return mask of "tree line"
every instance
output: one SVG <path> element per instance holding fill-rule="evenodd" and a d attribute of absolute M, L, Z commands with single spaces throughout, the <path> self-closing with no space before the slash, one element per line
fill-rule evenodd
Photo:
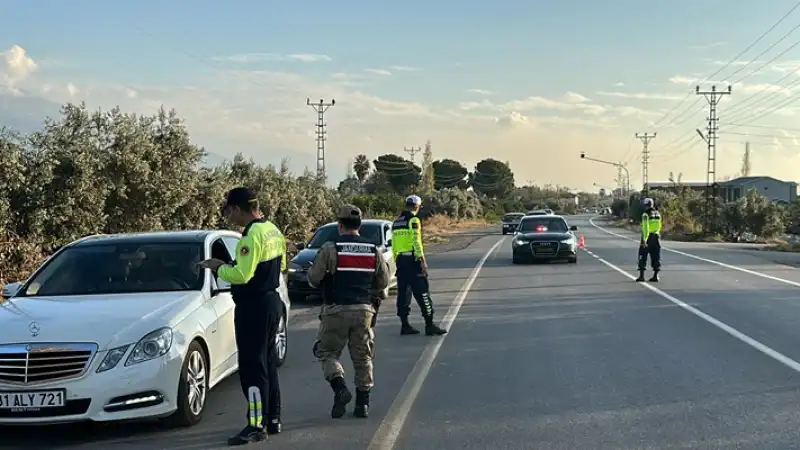
<path fill-rule="evenodd" d="M 292 174 L 286 160 L 279 166 L 259 165 L 241 155 L 214 167 L 204 166 L 205 150 L 192 143 L 185 124 L 175 111 L 162 109 L 150 116 L 125 113 L 118 108 L 107 110 L 89 110 L 85 104 L 65 104 L 57 118 L 47 118 L 39 130 L 26 134 L 7 128 L 0 128 L 0 283 L 26 274 L 50 253 L 66 243 L 90 234 L 221 227 L 219 210 L 226 190 L 235 185 L 249 186 L 258 193 L 264 214 L 281 228 L 290 241 L 305 240 L 316 227 L 331 220 L 336 207 L 344 202 L 353 202 L 375 217 L 398 213 L 404 195 L 415 192 L 426 198 L 426 214 L 447 214 L 455 219 L 487 217 L 494 219 L 503 212 L 548 205 L 554 209 L 574 208 L 572 197 L 564 188 L 547 186 L 515 188 L 513 172 L 507 163 L 491 159 L 482 160 L 471 171 L 453 159 L 434 160 L 429 145 L 421 166 L 390 153 L 372 160 L 361 154 L 354 161 L 351 174 L 334 189 L 314 173 Z M 596 196 L 581 194 L 585 203 L 596 201 Z"/>
<path fill-rule="evenodd" d="M 653 199 L 662 213 L 665 234 L 670 238 L 682 240 L 710 240 L 736 242 L 756 238 L 767 240 L 779 238 L 786 233 L 798 233 L 800 222 L 800 201 L 787 205 L 773 202 L 755 190 L 749 190 L 740 198 L 735 201 L 725 202 L 720 198 L 712 198 L 710 205 L 703 193 L 690 189 L 680 183 L 680 175 L 676 178 L 671 175 L 670 179 L 673 185 L 669 191 L 659 190 L 651 190 L 645 195 Z M 616 199 L 611 206 L 612 214 L 638 224 L 643 212 L 642 193 L 634 193 L 627 199 Z M 706 217 L 711 217 L 710 226 L 705 225 Z"/>

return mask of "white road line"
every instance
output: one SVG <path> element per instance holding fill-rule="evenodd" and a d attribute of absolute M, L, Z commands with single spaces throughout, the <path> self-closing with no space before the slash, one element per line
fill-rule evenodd
<path fill-rule="evenodd" d="M 800 372 L 800 363 L 756 340 L 730 326 L 707 314 L 668 294 L 648 283 L 641 283 L 640 285 L 667 300 L 689 312 L 723 331 L 742 342 L 752 347 L 796 372 Z M 635 280 L 636 278 L 622 269 L 600 257 L 598 260 L 610 268 L 618 272 L 630 280 Z"/>
<path fill-rule="evenodd" d="M 661 249 L 684 256 L 712 264 L 729 269 L 738 271 L 752 275 L 779 282 L 796 287 L 800 287 L 800 282 L 793 281 L 770 275 L 751 270 L 717 261 L 701 257 L 688 253 L 664 247 Z M 626 236 L 608 230 L 594 223 L 593 219 L 589 219 L 590 224 L 599 230 L 610 235 L 631 241 L 636 242 L 636 240 Z"/>
<path fill-rule="evenodd" d="M 392 450 L 395 446 L 406 420 L 415 401 L 418 396 L 445 339 L 449 335 L 445 335 L 440 338 L 431 340 L 424 350 L 391 406 L 386 416 L 378 428 L 367 450 Z M 472 286 L 476 280 L 483 266 L 492 254 L 499 248 L 506 238 L 504 236 L 488 250 L 476 265 L 447 312 L 443 320 L 444 328 L 450 330 Z"/>

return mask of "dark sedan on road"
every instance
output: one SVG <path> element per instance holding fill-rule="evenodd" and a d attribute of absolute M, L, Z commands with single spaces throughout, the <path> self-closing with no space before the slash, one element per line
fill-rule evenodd
<path fill-rule="evenodd" d="M 289 262 L 288 273 L 288 292 L 291 300 L 300 301 L 311 295 L 319 295 L 319 289 L 313 288 L 308 284 L 307 272 L 319 249 L 327 242 L 333 241 L 339 235 L 336 222 L 324 225 L 318 228 L 308 243 L 298 243 L 297 248 L 301 251 Z M 395 268 L 391 247 L 391 221 L 378 219 L 367 219 L 362 221 L 360 234 L 368 239 L 380 249 L 385 259 L 389 264 L 391 273 L 394 274 Z M 396 280 L 393 275 L 390 287 L 396 285 Z M 384 294 L 388 296 L 389 287 Z"/>
<path fill-rule="evenodd" d="M 518 213 L 509 213 L 504 215 L 502 219 L 502 233 L 503 235 L 514 232 L 519 224 L 520 220 L 526 215 L 520 212 Z"/>
<path fill-rule="evenodd" d="M 513 263 L 517 264 L 527 261 L 543 261 L 566 260 L 570 263 L 577 263 L 577 240 L 573 232 L 577 230 L 577 226 L 569 226 L 563 217 L 555 215 L 545 216 L 527 216 L 522 219 L 513 237 L 512 246 L 512 253 Z"/>

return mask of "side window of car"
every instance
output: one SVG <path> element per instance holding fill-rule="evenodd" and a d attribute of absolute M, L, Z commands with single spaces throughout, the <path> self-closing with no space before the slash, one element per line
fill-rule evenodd
<path fill-rule="evenodd" d="M 239 238 L 227 236 L 222 238 L 222 240 L 226 246 L 227 250 L 230 255 L 235 258 L 236 253 L 236 249 L 239 241 Z"/>
<path fill-rule="evenodd" d="M 221 260 L 227 263 L 233 262 L 232 254 L 234 254 L 229 250 L 226 242 L 222 239 L 217 239 L 212 243 L 211 250 L 211 256 L 212 258 Z M 218 278 L 217 277 L 216 282 L 218 288 L 228 288 L 230 284 Z"/>
<path fill-rule="evenodd" d="M 391 229 L 390 225 L 387 224 L 383 226 L 383 233 L 385 237 L 385 241 L 384 242 L 388 245 L 386 246 L 391 246 L 391 242 L 392 236 Z"/>

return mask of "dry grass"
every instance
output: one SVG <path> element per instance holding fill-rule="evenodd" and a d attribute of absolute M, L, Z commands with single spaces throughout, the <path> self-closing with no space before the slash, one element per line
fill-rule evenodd
<path fill-rule="evenodd" d="M 447 242 L 449 236 L 457 233 L 461 231 L 477 228 L 481 228 L 491 225 L 484 219 L 467 219 L 457 220 L 444 215 L 435 215 L 426 219 L 423 223 L 423 239 L 425 244 L 431 244 Z"/>

